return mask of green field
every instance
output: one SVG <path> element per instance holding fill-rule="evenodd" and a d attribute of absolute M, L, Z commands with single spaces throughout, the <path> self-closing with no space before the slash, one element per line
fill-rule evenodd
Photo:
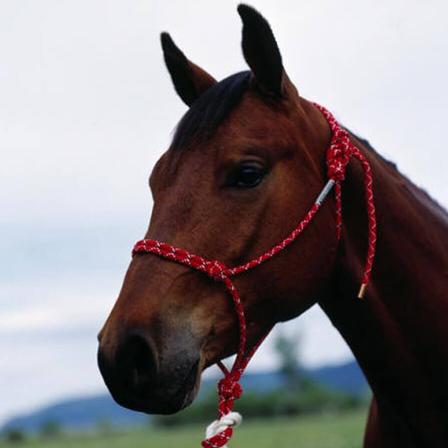
<path fill-rule="evenodd" d="M 229 444 L 229 448 L 233 447 L 248 448 L 289 448 L 293 447 L 304 448 L 361 448 L 366 415 L 366 410 L 348 413 L 331 415 L 294 417 L 290 419 L 264 420 L 246 422 L 238 428 L 232 440 Z M 181 428 L 156 429 L 150 428 L 129 432 L 115 432 L 107 434 L 62 436 L 52 439 L 34 439 L 19 443 L 0 443 L 1 448 L 134 448 L 200 448 L 200 440 L 204 428 L 195 425 Z"/>

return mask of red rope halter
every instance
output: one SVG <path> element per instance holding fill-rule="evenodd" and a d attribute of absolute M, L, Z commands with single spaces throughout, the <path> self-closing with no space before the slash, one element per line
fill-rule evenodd
<path fill-rule="evenodd" d="M 255 352 L 265 338 L 262 338 L 247 354 L 246 339 L 246 322 L 244 310 L 240 296 L 231 278 L 243 272 L 250 270 L 268 260 L 281 251 L 296 239 L 313 219 L 331 189 L 335 186 L 336 212 L 336 228 L 338 241 L 341 237 L 342 223 L 341 183 L 344 179 L 346 168 L 352 156 L 359 160 L 364 171 L 365 189 L 365 196 L 368 218 L 368 248 L 361 286 L 358 297 L 363 298 L 370 276 L 375 252 L 376 236 L 376 223 L 372 184 L 372 174 L 370 165 L 367 159 L 351 141 L 348 132 L 340 126 L 330 112 L 318 104 L 313 104 L 321 111 L 328 122 L 332 133 L 330 146 L 327 152 L 327 171 L 329 180 L 305 216 L 295 229 L 282 241 L 256 258 L 244 264 L 231 268 L 216 260 L 209 260 L 169 244 L 149 239 L 145 239 L 136 243 L 133 249 L 133 255 L 140 253 L 150 253 L 202 272 L 212 279 L 222 283 L 231 295 L 238 318 L 239 328 L 239 345 L 236 358 L 232 367 L 229 371 L 221 362 L 217 363 L 225 375 L 218 383 L 218 394 L 219 398 L 218 409 L 220 418 L 229 414 L 233 408 L 234 401 L 241 396 L 242 390 L 239 381 L 244 371 Z M 220 432 L 202 442 L 203 448 L 219 448 L 224 446 L 233 434 L 233 429 L 230 425 Z"/>

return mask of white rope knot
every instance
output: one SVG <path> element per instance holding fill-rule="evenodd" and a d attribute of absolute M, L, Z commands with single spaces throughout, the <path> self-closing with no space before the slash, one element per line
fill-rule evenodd
<path fill-rule="evenodd" d="M 229 427 L 235 427 L 241 424 L 242 420 L 242 416 L 237 412 L 230 412 L 223 416 L 218 420 L 213 421 L 210 425 L 207 426 L 206 431 L 206 438 L 208 439 L 220 433 Z M 227 445 L 225 445 L 221 448 L 227 448 Z"/>

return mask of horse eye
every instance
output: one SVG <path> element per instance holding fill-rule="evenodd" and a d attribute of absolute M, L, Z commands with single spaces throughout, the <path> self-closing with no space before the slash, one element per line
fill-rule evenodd
<path fill-rule="evenodd" d="M 264 176 L 265 172 L 259 165 L 246 163 L 241 165 L 236 169 L 232 175 L 229 183 L 231 187 L 244 188 L 253 188 L 257 186 L 262 180 Z"/>

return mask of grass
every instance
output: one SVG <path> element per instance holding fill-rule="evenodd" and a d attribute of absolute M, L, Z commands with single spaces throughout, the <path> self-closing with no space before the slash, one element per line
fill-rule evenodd
<path fill-rule="evenodd" d="M 270 420 L 262 420 L 246 422 L 238 428 L 232 440 L 229 444 L 229 448 L 233 447 L 256 448 L 290 448 L 294 447 L 313 448 L 361 448 L 366 415 L 366 410 L 338 414 L 332 414 L 296 417 L 288 419 Z M 200 448 L 200 441 L 204 428 L 195 425 L 189 426 L 163 429 L 149 428 L 124 432 L 113 432 L 100 434 L 66 435 L 46 439 L 40 438 L 29 439 L 19 443 L 0 443 L 0 448 L 149 448 L 171 448 L 175 447 L 190 448 Z"/>

